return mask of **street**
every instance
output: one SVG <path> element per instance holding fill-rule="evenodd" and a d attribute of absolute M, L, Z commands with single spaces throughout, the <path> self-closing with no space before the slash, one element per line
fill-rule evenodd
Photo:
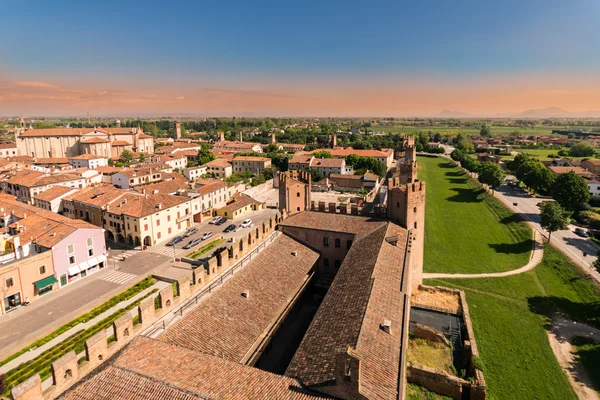
<path fill-rule="evenodd" d="M 600 274 L 596 271 L 590 269 L 592 263 L 597 259 L 596 255 L 598 251 L 599 247 L 589 239 L 580 237 L 573 232 L 576 226 L 570 225 L 568 230 L 554 232 L 551 236 L 551 240 L 553 244 L 569 257 L 572 261 L 590 271 L 593 277 L 600 282 Z M 526 220 L 531 222 L 534 228 L 539 231 L 547 237 L 548 233 L 539 224 L 540 219 L 538 203 L 545 200 L 538 198 L 533 198 L 526 193 L 517 191 L 506 185 L 503 185 L 496 190 L 494 195 L 505 203 L 510 209 L 521 214 Z M 584 258 L 584 251 L 587 255 Z"/>
<path fill-rule="evenodd" d="M 111 298 L 155 271 L 161 270 L 169 266 L 174 256 L 178 257 L 189 253 L 222 235 L 226 239 L 233 238 L 236 242 L 243 236 L 248 234 L 250 228 L 238 228 L 243 219 L 252 219 L 255 226 L 267 220 L 278 212 L 274 209 L 265 209 L 257 211 L 253 211 L 234 221 L 229 220 L 222 225 L 218 226 L 204 222 L 194 224 L 198 229 L 197 233 L 177 244 L 174 248 L 166 245 L 169 239 L 144 251 L 131 249 L 110 249 L 106 268 L 39 298 L 26 307 L 20 307 L 0 318 L 0 357 L 4 357 L 40 338 Z M 184 245 L 194 238 L 200 238 L 204 232 L 214 232 L 213 236 L 189 250 L 181 249 Z M 224 228 L 234 222 L 238 227 L 234 232 L 223 233 Z"/>

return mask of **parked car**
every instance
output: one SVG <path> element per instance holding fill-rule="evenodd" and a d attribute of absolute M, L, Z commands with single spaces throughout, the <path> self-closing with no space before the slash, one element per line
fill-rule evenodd
<path fill-rule="evenodd" d="M 165 245 L 169 246 L 173 246 L 178 243 L 184 240 L 184 236 L 178 236 L 174 238 Z"/>
<path fill-rule="evenodd" d="M 197 239 L 193 239 L 190 241 L 184 246 L 183 245 L 183 249 L 189 249 L 195 246 L 201 242 L 203 240 L 199 238 L 195 238 Z"/>
<path fill-rule="evenodd" d="M 213 232 L 207 232 L 202 235 L 201 240 L 205 240 L 211 237 L 212 235 L 213 237 Z"/>
<path fill-rule="evenodd" d="M 240 226 L 243 228 L 249 227 L 253 224 L 251 219 L 247 219 L 245 220 L 244 220 Z"/>
<path fill-rule="evenodd" d="M 198 228 L 194 227 L 192 227 L 188 229 L 184 235 L 186 237 L 192 236 L 194 234 L 198 232 Z"/>
<path fill-rule="evenodd" d="M 227 233 L 235 230 L 236 229 L 236 225 L 235 224 L 231 224 L 229 225 L 225 228 L 223 232 Z"/>
<path fill-rule="evenodd" d="M 223 217 L 218 216 L 214 217 L 210 222 L 209 220 L 209 224 L 215 224 L 219 222 L 222 218 Z"/>
<path fill-rule="evenodd" d="M 582 237 L 586 238 L 590 236 L 588 234 L 584 229 L 580 228 L 576 228 L 574 231 L 574 233 L 581 237 Z"/>
<path fill-rule="evenodd" d="M 225 224 L 227 222 L 227 218 L 221 217 L 221 219 L 214 225 L 218 225 L 219 226 Z"/>

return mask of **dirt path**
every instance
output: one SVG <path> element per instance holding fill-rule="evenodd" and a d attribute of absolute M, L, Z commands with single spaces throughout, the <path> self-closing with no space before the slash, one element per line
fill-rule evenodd
<path fill-rule="evenodd" d="M 430 273 L 423 273 L 423 279 L 446 278 L 454 278 L 458 279 L 469 278 L 488 278 L 503 277 L 520 274 L 532 270 L 542 261 L 543 255 L 543 235 L 536 230 L 534 230 L 534 238 L 533 247 L 529 261 L 525 266 L 514 270 L 502 272 L 494 273 L 463 274 Z"/>
<path fill-rule="evenodd" d="M 583 367 L 575 361 L 575 350 L 571 344 L 572 339 L 578 336 L 600 341 L 600 330 L 585 324 L 577 323 L 566 319 L 562 317 L 558 317 L 553 320 L 553 327 L 551 332 L 548 332 L 548 336 L 551 347 L 559 363 L 566 374 L 571 385 L 578 396 L 582 400 L 600 400 L 598 392 L 593 389 L 591 380 Z"/>

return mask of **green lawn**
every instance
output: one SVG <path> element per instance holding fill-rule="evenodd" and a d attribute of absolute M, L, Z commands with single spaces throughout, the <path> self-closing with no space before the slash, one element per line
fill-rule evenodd
<path fill-rule="evenodd" d="M 576 350 L 576 358 L 582 363 L 591 379 L 595 383 L 594 388 L 600 392 L 600 342 L 582 338 L 575 338 L 574 343 Z"/>
<path fill-rule="evenodd" d="M 186 255 L 186 257 L 196 260 L 205 254 L 214 249 L 219 245 L 225 242 L 227 240 L 223 239 L 218 239 L 212 241 L 193 252 Z"/>
<path fill-rule="evenodd" d="M 424 388 L 418 385 L 414 384 L 408 384 L 406 394 L 407 392 L 407 400 L 451 400 L 450 397 L 443 396 L 433 392 L 431 392 Z"/>
<path fill-rule="evenodd" d="M 426 284 L 460 288 L 466 293 L 487 385 L 489 399 L 577 399 L 574 394 L 549 345 L 546 332 L 551 316 L 560 311 L 569 318 L 600 327 L 600 294 L 595 288 L 561 252 L 547 245 L 542 263 L 532 271 L 522 274 L 503 278 L 427 280 Z M 434 258 L 426 256 L 431 252 L 453 254 L 469 271 L 473 250 L 464 247 L 458 252 L 447 239 L 429 236 L 425 246 L 425 269 L 436 269 L 438 264 Z M 428 208 L 453 209 L 464 208 L 469 204 L 451 201 L 445 196 L 435 196 L 435 188 L 428 182 Z M 441 181 L 449 170 L 430 160 L 420 160 L 421 166 L 427 169 L 426 176 L 433 180 L 436 174 Z M 590 368 L 598 363 L 594 357 L 598 351 L 596 346 L 588 345 L 580 349 L 581 361 Z M 458 225 L 451 233 L 453 237 L 464 240 L 472 239 L 472 234 Z M 494 224 L 481 210 L 480 226 L 490 230 Z M 426 229 L 434 230 L 436 223 L 428 209 L 427 214 Z M 590 373 L 598 382 L 598 373 Z M 429 207 L 433 201 L 440 203 Z M 495 225 L 502 225 L 496 220 Z"/>
<path fill-rule="evenodd" d="M 427 250 L 425 254 L 425 272 L 463 273 L 498 272 L 520 268 L 528 262 L 532 246 L 532 230 L 511 212 L 504 208 L 498 200 L 489 195 L 482 193 L 477 184 L 456 168 L 451 166 L 451 162 L 443 158 L 418 157 L 419 178 L 427 183 L 425 246 Z"/>

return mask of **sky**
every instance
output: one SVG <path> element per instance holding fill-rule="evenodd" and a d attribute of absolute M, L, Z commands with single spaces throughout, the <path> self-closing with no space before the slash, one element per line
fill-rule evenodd
<path fill-rule="evenodd" d="M 0 2 L 0 115 L 113 115 L 192 114 L 217 116 L 433 116 L 445 109 L 480 115 L 494 115 L 555 106 L 573 112 L 600 111 L 600 0 L 586 0 L 420 1 L 386 0 L 222 1 L 72 1 L 23 0 Z"/>

